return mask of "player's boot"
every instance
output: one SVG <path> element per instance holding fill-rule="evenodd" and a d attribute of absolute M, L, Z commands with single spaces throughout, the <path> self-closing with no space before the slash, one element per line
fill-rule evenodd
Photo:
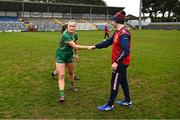
<path fill-rule="evenodd" d="M 109 111 L 114 110 L 114 106 L 110 106 L 106 104 L 108 103 L 105 104 L 101 106 L 99 106 L 96 108 L 100 111 Z"/>
<path fill-rule="evenodd" d="M 64 96 L 60 96 L 58 101 L 60 102 L 64 102 Z"/>
<path fill-rule="evenodd" d="M 71 86 L 72 93 L 73 92 L 78 92 L 78 88 L 77 90 L 76 86 Z"/>
<path fill-rule="evenodd" d="M 119 100 L 121 101 L 117 101 L 116 103 L 121 106 L 131 106 L 132 105 L 132 101 L 129 102 L 125 100 Z"/>
<path fill-rule="evenodd" d="M 57 74 L 53 74 L 55 73 L 53 72 L 52 71 L 51 76 L 53 80 L 57 80 Z"/>
<path fill-rule="evenodd" d="M 76 75 L 74 76 L 74 80 L 80 80 L 80 77 Z"/>

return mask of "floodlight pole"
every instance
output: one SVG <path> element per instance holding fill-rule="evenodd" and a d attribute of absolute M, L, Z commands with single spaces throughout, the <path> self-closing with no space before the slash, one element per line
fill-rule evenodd
<path fill-rule="evenodd" d="M 108 22 L 109 17 L 108 19 L 109 14 L 108 9 L 107 7 L 107 14 L 106 19 Z"/>
<path fill-rule="evenodd" d="M 50 20 L 49 19 L 49 4 L 47 7 L 48 17 L 48 19 L 47 24 L 48 24 Z M 48 31 L 48 28 L 46 24 L 46 31 Z"/>
<path fill-rule="evenodd" d="M 47 7 L 48 17 L 48 21 L 49 19 L 49 4 Z"/>
<path fill-rule="evenodd" d="M 72 19 L 72 10 L 70 6 L 70 19 Z"/>
<path fill-rule="evenodd" d="M 90 7 L 90 24 L 92 20 L 92 7 Z"/>
<path fill-rule="evenodd" d="M 24 19 L 24 3 L 23 1 L 22 5 L 23 17 Z"/>
<path fill-rule="evenodd" d="M 141 17 L 142 11 L 142 0 L 140 0 L 139 13 L 139 28 L 141 31 L 142 27 L 142 21 L 141 23 L 142 19 Z"/>

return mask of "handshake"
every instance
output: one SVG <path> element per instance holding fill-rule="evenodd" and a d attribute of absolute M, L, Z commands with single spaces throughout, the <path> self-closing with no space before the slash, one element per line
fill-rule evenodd
<path fill-rule="evenodd" d="M 88 50 L 92 50 L 96 48 L 95 46 L 88 46 L 87 48 Z"/>

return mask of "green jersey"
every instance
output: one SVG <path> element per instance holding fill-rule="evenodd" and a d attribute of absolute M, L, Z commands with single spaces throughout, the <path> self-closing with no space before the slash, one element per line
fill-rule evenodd
<path fill-rule="evenodd" d="M 73 51 L 73 49 L 68 43 L 68 42 L 73 41 L 75 42 L 77 39 L 77 34 L 76 33 L 74 34 L 68 34 L 68 32 L 67 31 L 63 32 L 63 33 L 60 39 L 59 43 L 59 47 L 61 51 Z"/>
<path fill-rule="evenodd" d="M 77 39 L 77 35 L 76 33 L 71 35 L 70 33 L 69 35 L 67 31 L 64 31 L 60 39 L 59 43 L 59 47 L 56 52 L 56 63 L 73 63 L 74 59 L 73 58 L 73 49 L 68 43 L 68 42 L 73 41 L 75 42 Z"/>

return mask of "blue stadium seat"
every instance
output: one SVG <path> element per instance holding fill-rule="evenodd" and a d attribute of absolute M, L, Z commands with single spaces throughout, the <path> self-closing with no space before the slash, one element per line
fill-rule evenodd
<path fill-rule="evenodd" d="M 14 17 L 6 16 L 0 16 L 0 22 L 18 22 L 18 17 Z"/>

